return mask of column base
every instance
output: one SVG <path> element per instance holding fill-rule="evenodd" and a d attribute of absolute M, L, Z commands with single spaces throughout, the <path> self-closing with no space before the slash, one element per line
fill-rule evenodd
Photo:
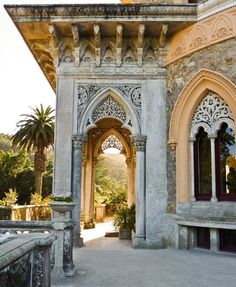
<path fill-rule="evenodd" d="M 145 238 L 141 236 L 137 236 L 135 235 L 132 241 L 132 244 L 134 248 L 139 248 L 143 249 L 141 248 L 146 248 L 146 242 Z"/>
<path fill-rule="evenodd" d="M 76 269 L 74 265 L 73 268 L 69 269 L 71 270 L 64 271 L 64 273 L 66 277 L 70 277 L 74 276 Z"/>
<path fill-rule="evenodd" d="M 57 282 L 58 280 L 65 279 L 65 274 L 63 268 L 60 266 L 54 266 L 51 274 L 52 281 L 53 281 Z"/>

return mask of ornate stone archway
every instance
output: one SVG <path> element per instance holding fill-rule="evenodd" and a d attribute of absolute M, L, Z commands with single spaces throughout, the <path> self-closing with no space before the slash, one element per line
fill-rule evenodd
<path fill-rule="evenodd" d="M 78 95 L 77 108 L 78 115 L 77 118 L 77 134 L 73 136 L 75 142 L 81 143 L 81 145 L 74 145 L 73 151 L 72 188 L 73 199 L 77 202 L 77 207 L 73 212 L 73 217 L 77 226 L 77 235 L 74 236 L 78 238 L 79 230 L 78 222 L 81 210 L 81 196 L 82 198 L 82 206 L 85 212 L 85 220 L 88 227 L 93 227 L 94 207 L 94 195 L 95 169 L 96 159 L 101 149 L 102 142 L 111 134 L 115 134 L 123 144 L 127 162 L 128 182 L 128 190 L 129 204 L 134 203 L 134 194 L 136 194 L 136 236 L 134 244 L 140 245 L 140 242 L 144 242 L 146 229 L 145 224 L 145 211 L 146 207 L 145 200 L 145 176 L 146 178 L 145 168 L 146 136 L 140 135 L 141 92 L 140 88 L 127 86 L 129 98 L 123 96 L 118 92 L 118 88 L 114 88 L 106 87 L 95 93 L 95 96 L 86 98 L 81 102 L 81 89 Z M 81 103 L 87 104 L 81 108 Z M 135 168 L 136 162 L 138 167 Z"/>

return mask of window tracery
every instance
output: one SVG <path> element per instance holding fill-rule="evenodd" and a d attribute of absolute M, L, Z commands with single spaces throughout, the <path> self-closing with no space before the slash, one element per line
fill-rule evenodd
<path fill-rule="evenodd" d="M 117 139 L 118 138 L 114 135 L 110 135 L 110 137 L 109 135 L 103 143 L 102 142 L 101 148 L 103 152 L 108 149 L 110 148 L 114 148 L 119 150 L 121 153 L 123 149 L 122 143 Z"/>

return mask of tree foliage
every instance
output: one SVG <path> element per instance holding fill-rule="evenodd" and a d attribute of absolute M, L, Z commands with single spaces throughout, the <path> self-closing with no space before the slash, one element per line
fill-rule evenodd
<path fill-rule="evenodd" d="M 23 173 L 25 170 L 29 170 L 32 169 L 32 165 L 30 161 L 29 157 L 25 151 L 21 151 L 16 153 L 11 150 L 7 151 L 9 152 L 4 152 L 0 150 L 0 198 L 4 198 L 4 193 L 9 191 L 9 189 L 13 188 L 13 190 L 16 186 L 18 179 L 19 174 Z"/>
<path fill-rule="evenodd" d="M 46 164 L 46 149 L 53 145 L 54 141 L 54 122 L 55 116 L 51 114 L 55 111 L 49 106 L 45 108 L 41 105 L 31 110 L 34 112 L 31 114 L 23 114 L 24 119 L 18 122 L 16 126 L 20 129 L 12 136 L 13 144 L 17 146 L 21 149 L 29 151 L 34 151 L 34 160 L 35 182 L 35 191 L 40 194 L 42 194 L 42 177 L 45 170 Z"/>
<path fill-rule="evenodd" d="M 104 155 L 99 157 L 96 167 L 95 188 L 95 203 L 105 203 L 110 211 L 114 212 L 118 206 L 122 205 L 127 202 L 127 183 L 126 168 L 125 164 L 119 164 L 119 158 L 116 154 L 116 161 L 114 156 L 112 162 L 108 161 L 110 155 Z M 122 172 L 119 170 L 122 169 Z M 116 169 L 116 174 L 115 172 Z"/>

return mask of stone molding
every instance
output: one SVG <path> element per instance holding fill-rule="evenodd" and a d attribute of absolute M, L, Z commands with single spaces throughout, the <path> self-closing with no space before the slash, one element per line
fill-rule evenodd
<path fill-rule="evenodd" d="M 82 150 L 84 145 L 87 140 L 88 136 L 85 134 L 76 134 L 72 135 L 72 140 L 73 146 L 75 149 Z"/>
<path fill-rule="evenodd" d="M 194 24 L 190 27 L 180 31 L 173 37 L 170 43 L 169 47 L 169 51 L 167 57 L 167 65 L 172 63 L 177 60 L 190 54 L 201 49 L 208 47 L 216 43 L 232 38 L 236 37 L 236 7 L 233 7 L 217 14 L 212 15 Z"/>
<path fill-rule="evenodd" d="M 146 149 L 146 144 L 147 136 L 141 135 L 134 135 L 136 136 L 132 136 L 131 139 L 132 143 L 133 143 L 136 149 L 136 151 L 139 151 L 144 152 Z"/>

